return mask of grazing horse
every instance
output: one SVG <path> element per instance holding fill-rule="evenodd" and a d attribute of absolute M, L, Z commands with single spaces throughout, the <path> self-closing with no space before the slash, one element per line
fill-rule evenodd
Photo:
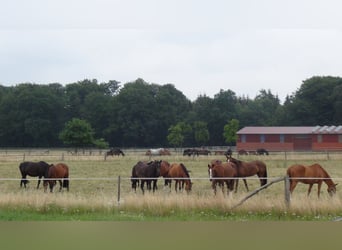
<path fill-rule="evenodd" d="M 140 187 L 142 191 L 143 195 L 144 193 L 144 185 L 146 181 L 147 188 L 149 191 L 152 189 L 151 184 L 153 181 L 153 193 L 157 188 L 157 179 L 160 175 L 160 173 L 161 161 L 159 161 L 155 160 L 155 161 L 146 162 L 140 161 L 135 165 L 134 166 L 133 165 L 131 178 L 132 188 L 136 192 L 136 188 L 140 181 Z"/>
<path fill-rule="evenodd" d="M 246 150 L 242 149 L 238 151 L 238 155 L 248 155 L 248 152 Z"/>
<path fill-rule="evenodd" d="M 51 194 L 53 191 L 53 189 L 56 184 L 57 179 L 60 185 L 59 191 L 62 191 L 62 188 L 66 188 L 68 192 L 69 190 L 69 168 L 66 164 L 62 163 L 59 163 L 55 165 L 52 164 L 48 172 L 48 178 L 49 180 L 44 179 L 44 189 L 46 192 L 48 184 Z"/>
<path fill-rule="evenodd" d="M 120 149 L 118 148 L 114 148 L 110 149 L 110 150 L 106 152 L 105 157 L 110 156 L 110 155 L 113 156 L 121 156 L 119 155 L 125 156 L 124 152 Z"/>
<path fill-rule="evenodd" d="M 169 177 L 168 173 L 169 173 L 170 166 L 171 166 L 169 162 L 162 160 L 160 164 L 160 176 L 161 176 L 165 179 L 164 184 L 164 186 L 168 186 L 171 181 L 172 180 L 168 179 Z"/>
<path fill-rule="evenodd" d="M 308 192 L 307 195 L 309 195 L 311 191 L 313 184 L 318 184 L 318 197 L 320 197 L 320 191 L 323 180 L 329 188 L 327 190 L 330 196 L 336 193 L 336 185 L 331 178 L 324 168 L 320 165 L 316 163 L 310 166 L 306 166 L 297 164 L 290 166 L 287 170 L 287 174 L 290 179 L 290 191 L 292 195 L 292 193 L 299 181 L 300 182 L 305 184 L 309 184 Z"/>
<path fill-rule="evenodd" d="M 259 155 L 269 155 L 269 153 L 266 149 L 262 148 L 260 148 L 256 150 L 256 153 Z"/>
<path fill-rule="evenodd" d="M 238 160 L 232 157 L 229 157 L 227 161 L 232 162 L 237 166 L 237 169 L 238 177 L 245 177 L 257 175 L 259 178 L 261 187 L 262 186 L 266 184 L 267 184 L 267 170 L 266 165 L 264 162 L 260 161 L 256 161 L 246 162 Z M 249 191 L 248 186 L 246 181 L 245 184 L 247 191 Z M 237 188 L 238 180 L 236 184 L 236 190 Z"/>
<path fill-rule="evenodd" d="M 229 192 L 234 190 L 234 180 L 233 178 L 237 177 L 237 170 L 236 165 L 230 162 L 224 162 L 224 163 L 220 160 L 213 160 L 210 165 L 209 163 L 208 166 L 208 170 L 209 178 L 212 183 L 212 187 L 214 191 L 215 196 L 216 194 L 216 185 L 219 184 L 222 189 L 223 194 L 224 192 L 224 184 L 226 184 L 227 190 L 227 195 L 229 195 Z"/>
<path fill-rule="evenodd" d="M 167 155 L 171 155 L 170 151 L 164 148 L 160 148 L 156 149 L 151 149 L 147 150 L 147 153 L 146 151 L 145 155 L 150 156 L 156 156 Z"/>
<path fill-rule="evenodd" d="M 179 163 L 175 163 L 171 164 L 168 174 L 169 174 L 169 177 L 175 180 L 175 191 L 179 190 L 180 191 L 184 186 L 185 183 L 185 189 L 187 192 L 188 193 L 190 192 L 192 187 L 192 183 L 190 177 L 189 172 L 186 168 L 183 163 L 177 164 Z M 169 183 L 170 189 L 171 187 L 171 180 Z"/>
<path fill-rule="evenodd" d="M 198 157 L 198 153 L 196 149 L 188 148 L 189 149 L 185 149 L 183 152 L 183 156 L 187 155 L 187 156 L 191 157 L 189 156 L 193 156 L 197 155 Z"/>
<path fill-rule="evenodd" d="M 41 180 L 42 177 L 46 178 L 48 174 L 48 169 L 49 171 L 50 166 L 49 164 L 43 161 L 38 161 L 40 162 L 23 162 L 19 165 L 19 169 L 21 173 L 22 178 L 20 183 L 20 187 L 22 187 L 23 184 L 26 189 L 26 183 L 27 185 L 28 181 L 26 178 L 27 175 L 35 177 L 38 176 L 38 181 L 37 188 L 38 190 Z"/>

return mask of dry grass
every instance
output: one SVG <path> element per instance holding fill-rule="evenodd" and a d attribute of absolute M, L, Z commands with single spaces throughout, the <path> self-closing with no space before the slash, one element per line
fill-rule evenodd
<path fill-rule="evenodd" d="M 183 162 L 190 171 L 193 178 L 193 190 L 189 195 L 162 188 L 162 181 L 159 181 L 159 188 L 156 193 L 142 195 L 139 189 L 136 194 L 131 191 L 129 176 L 133 165 L 139 160 L 147 160 L 148 158 L 142 154 L 136 154 L 132 152 L 123 157 L 109 158 L 105 161 L 102 155 L 84 156 L 80 157 L 74 156 L 68 158 L 64 155 L 64 162 L 68 164 L 70 168 L 71 188 L 69 193 L 44 193 L 42 189 L 36 190 L 36 178 L 30 177 L 29 189 L 25 190 L 19 188 L 19 180 L 14 180 L 20 178 L 18 167 L 22 159 L 17 156 L 12 159 L 7 153 L 6 159 L 0 162 L 0 188 L 0 209 L 24 209 L 45 213 L 51 210 L 57 210 L 64 213 L 81 211 L 125 214 L 129 213 L 131 216 L 174 217 L 183 214 L 189 215 L 194 214 L 208 216 L 229 216 L 233 214 L 261 214 L 265 217 L 277 214 L 282 216 L 287 215 L 301 218 L 306 216 L 315 217 L 330 215 L 335 216 L 341 216 L 342 198 L 340 191 L 334 198 L 328 197 L 325 184 L 323 184 L 321 198 L 317 199 L 317 189 L 315 185 L 310 197 L 305 196 L 308 186 L 302 184 L 298 185 L 291 200 L 291 208 L 287 209 L 284 199 L 284 183 L 277 183 L 260 192 L 235 209 L 231 208 L 248 194 L 241 181 L 238 193 L 233 193 L 229 196 L 220 192 L 214 197 L 208 178 L 207 167 L 208 162 L 215 158 L 225 159 L 221 156 L 201 156 L 197 158 L 185 157 L 179 154 L 162 158 L 171 162 Z M 310 164 L 318 162 L 329 172 L 336 182 L 340 182 L 342 175 L 342 161 L 337 155 L 328 159 L 319 155 L 314 157 L 310 155 L 293 155 L 285 161 L 281 155 L 272 155 L 267 157 L 255 156 L 253 157 L 264 160 L 268 168 L 268 177 L 273 178 L 284 176 L 288 166 L 295 163 Z M 50 163 L 54 163 L 62 161 L 55 156 L 63 154 L 55 152 L 47 155 L 30 157 L 25 156 L 26 160 L 44 160 Z M 258 179 L 253 177 L 247 180 L 251 191 L 259 187 Z M 118 176 L 121 176 L 121 187 L 120 199 L 118 203 Z M 244 160 L 254 159 L 251 155 Z"/>

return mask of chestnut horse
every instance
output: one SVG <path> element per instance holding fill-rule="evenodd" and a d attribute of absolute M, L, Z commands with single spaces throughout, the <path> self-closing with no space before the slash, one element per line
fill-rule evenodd
<path fill-rule="evenodd" d="M 160 176 L 162 176 L 164 178 L 165 182 L 164 181 L 164 186 L 168 186 L 171 181 L 169 178 L 168 180 L 169 176 L 169 170 L 171 165 L 170 164 L 170 163 L 164 160 L 162 160 L 160 164 Z"/>
<path fill-rule="evenodd" d="M 320 191 L 323 180 L 328 187 L 327 191 L 331 196 L 336 193 L 336 185 L 332 180 L 330 176 L 322 166 L 316 163 L 310 166 L 306 166 L 297 164 L 290 166 L 287 170 L 287 174 L 290 179 L 290 192 L 292 193 L 299 181 L 300 182 L 305 184 L 309 184 L 308 192 L 307 195 L 309 195 L 311 191 L 313 184 L 318 184 L 318 198 L 320 195 Z"/>
<path fill-rule="evenodd" d="M 53 189 L 56 184 L 57 179 L 60 185 L 59 191 L 62 191 L 62 188 L 66 188 L 68 192 L 69 190 L 69 169 L 67 165 L 63 163 L 59 163 L 55 165 L 51 164 L 51 165 L 48 171 L 48 176 L 47 176 L 49 180 L 44 179 L 44 183 L 43 183 L 45 192 L 47 189 L 48 184 L 51 192 L 53 192 Z"/>
<path fill-rule="evenodd" d="M 258 160 L 249 162 L 246 162 L 238 160 L 230 156 L 230 157 L 227 158 L 228 162 L 233 162 L 237 167 L 237 171 L 238 177 L 247 177 L 257 175 L 259 178 L 261 187 L 262 186 L 266 184 L 267 184 L 267 171 L 266 164 L 263 162 Z M 247 191 L 249 191 L 248 186 L 246 181 L 244 180 Z M 236 190 L 237 188 L 238 180 L 236 183 Z"/>
<path fill-rule="evenodd" d="M 230 162 L 223 162 L 219 160 L 213 160 L 210 165 L 209 163 L 208 166 L 208 170 L 209 178 L 212 183 L 212 187 L 214 191 L 215 196 L 216 194 L 216 185 L 218 184 L 222 187 L 222 192 L 224 192 L 224 184 L 226 184 L 227 190 L 227 195 L 229 195 L 229 192 L 234 190 L 234 178 L 237 177 L 237 170 L 236 165 Z"/>
<path fill-rule="evenodd" d="M 192 183 L 190 179 L 189 171 L 186 168 L 183 163 L 177 164 L 179 163 L 172 163 L 168 172 L 168 176 L 173 179 L 175 180 L 175 190 L 177 193 L 177 187 L 179 190 L 180 191 L 183 187 L 185 183 L 185 189 L 188 193 L 190 192 L 192 187 Z M 169 183 L 170 189 L 171 187 L 171 180 Z"/>

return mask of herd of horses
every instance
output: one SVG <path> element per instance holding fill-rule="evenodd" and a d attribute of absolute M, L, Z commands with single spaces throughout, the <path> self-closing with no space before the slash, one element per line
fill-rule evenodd
<path fill-rule="evenodd" d="M 145 193 L 145 184 L 148 191 L 156 191 L 158 178 L 163 176 L 164 180 L 164 186 L 168 186 L 171 189 L 172 182 L 174 181 L 174 187 L 176 192 L 184 190 L 188 193 L 191 191 L 193 184 L 190 177 L 190 172 L 183 163 L 170 163 L 164 160 L 154 160 L 150 161 L 139 161 L 133 166 L 131 174 L 131 187 L 135 192 L 138 187 Z M 262 160 L 246 161 L 242 161 L 232 157 L 231 153 L 225 151 L 226 161 L 218 160 L 212 160 L 208 166 L 208 176 L 215 195 L 217 191 L 217 185 L 219 185 L 224 193 L 224 186 L 226 186 L 228 196 L 231 191 L 237 192 L 239 179 L 243 180 L 246 190 L 250 191 L 245 177 L 258 176 L 260 182 L 260 186 L 266 185 L 268 176 L 266 164 Z M 20 187 L 24 186 L 28 183 L 27 176 L 38 177 L 37 190 L 44 176 L 43 184 L 45 192 L 49 188 L 51 193 L 58 180 L 60 185 L 59 192 L 65 187 L 69 192 L 69 168 L 65 163 L 49 164 L 43 161 L 35 162 L 26 162 L 21 163 L 19 166 L 21 177 Z M 330 176 L 322 166 L 316 163 L 312 165 L 307 166 L 296 164 L 289 167 L 286 172 L 290 182 L 290 193 L 292 194 L 295 188 L 299 182 L 309 185 L 307 194 L 309 195 L 314 184 L 318 184 L 318 198 L 320 194 L 321 187 L 323 182 L 328 186 L 327 192 L 332 195 L 336 192 L 336 184 L 332 180 Z M 113 154 L 119 151 L 112 150 Z M 161 153 L 162 149 L 158 151 L 158 155 Z M 149 151 L 150 155 L 155 152 Z M 122 150 L 120 154 L 124 155 Z"/>

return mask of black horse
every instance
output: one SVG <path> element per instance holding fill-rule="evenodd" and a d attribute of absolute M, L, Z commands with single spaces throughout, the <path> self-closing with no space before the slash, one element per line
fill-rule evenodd
<path fill-rule="evenodd" d="M 132 189 L 136 190 L 137 185 L 139 185 L 139 180 L 140 182 L 140 187 L 143 193 L 144 193 L 144 185 L 146 181 L 148 191 L 149 190 L 150 192 L 152 188 L 151 185 L 152 181 L 153 183 L 153 193 L 157 188 L 157 180 L 160 175 L 160 173 L 161 161 L 154 160 L 154 161 L 147 162 L 139 161 L 132 169 L 131 184 L 132 182 Z"/>
<path fill-rule="evenodd" d="M 38 180 L 37 188 L 38 190 L 41 180 L 42 177 L 47 178 L 48 176 L 48 171 L 51 165 L 43 161 L 38 161 L 40 162 L 23 162 L 19 165 L 19 169 L 21 173 L 22 178 L 20 183 L 20 187 L 22 187 L 23 184 L 26 189 L 26 183 L 27 185 L 28 181 L 26 178 L 27 175 L 34 177 L 38 176 L 39 179 Z"/>
<path fill-rule="evenodd" d="M 256 150 L 257 154 L 260 155 L 269 155 L 269 153 L 266 149 L 262 148 L 260 148 Z"/>
<path fill-rule="evenodd" d="M 111 148 L 110 150 L 106 152 L 105 157 L 110 156 L 108 155 L 115 156 L 121 156 L 119 155 L 125 156 L 124 152 L 120 149 L 118 148 Z"/>

